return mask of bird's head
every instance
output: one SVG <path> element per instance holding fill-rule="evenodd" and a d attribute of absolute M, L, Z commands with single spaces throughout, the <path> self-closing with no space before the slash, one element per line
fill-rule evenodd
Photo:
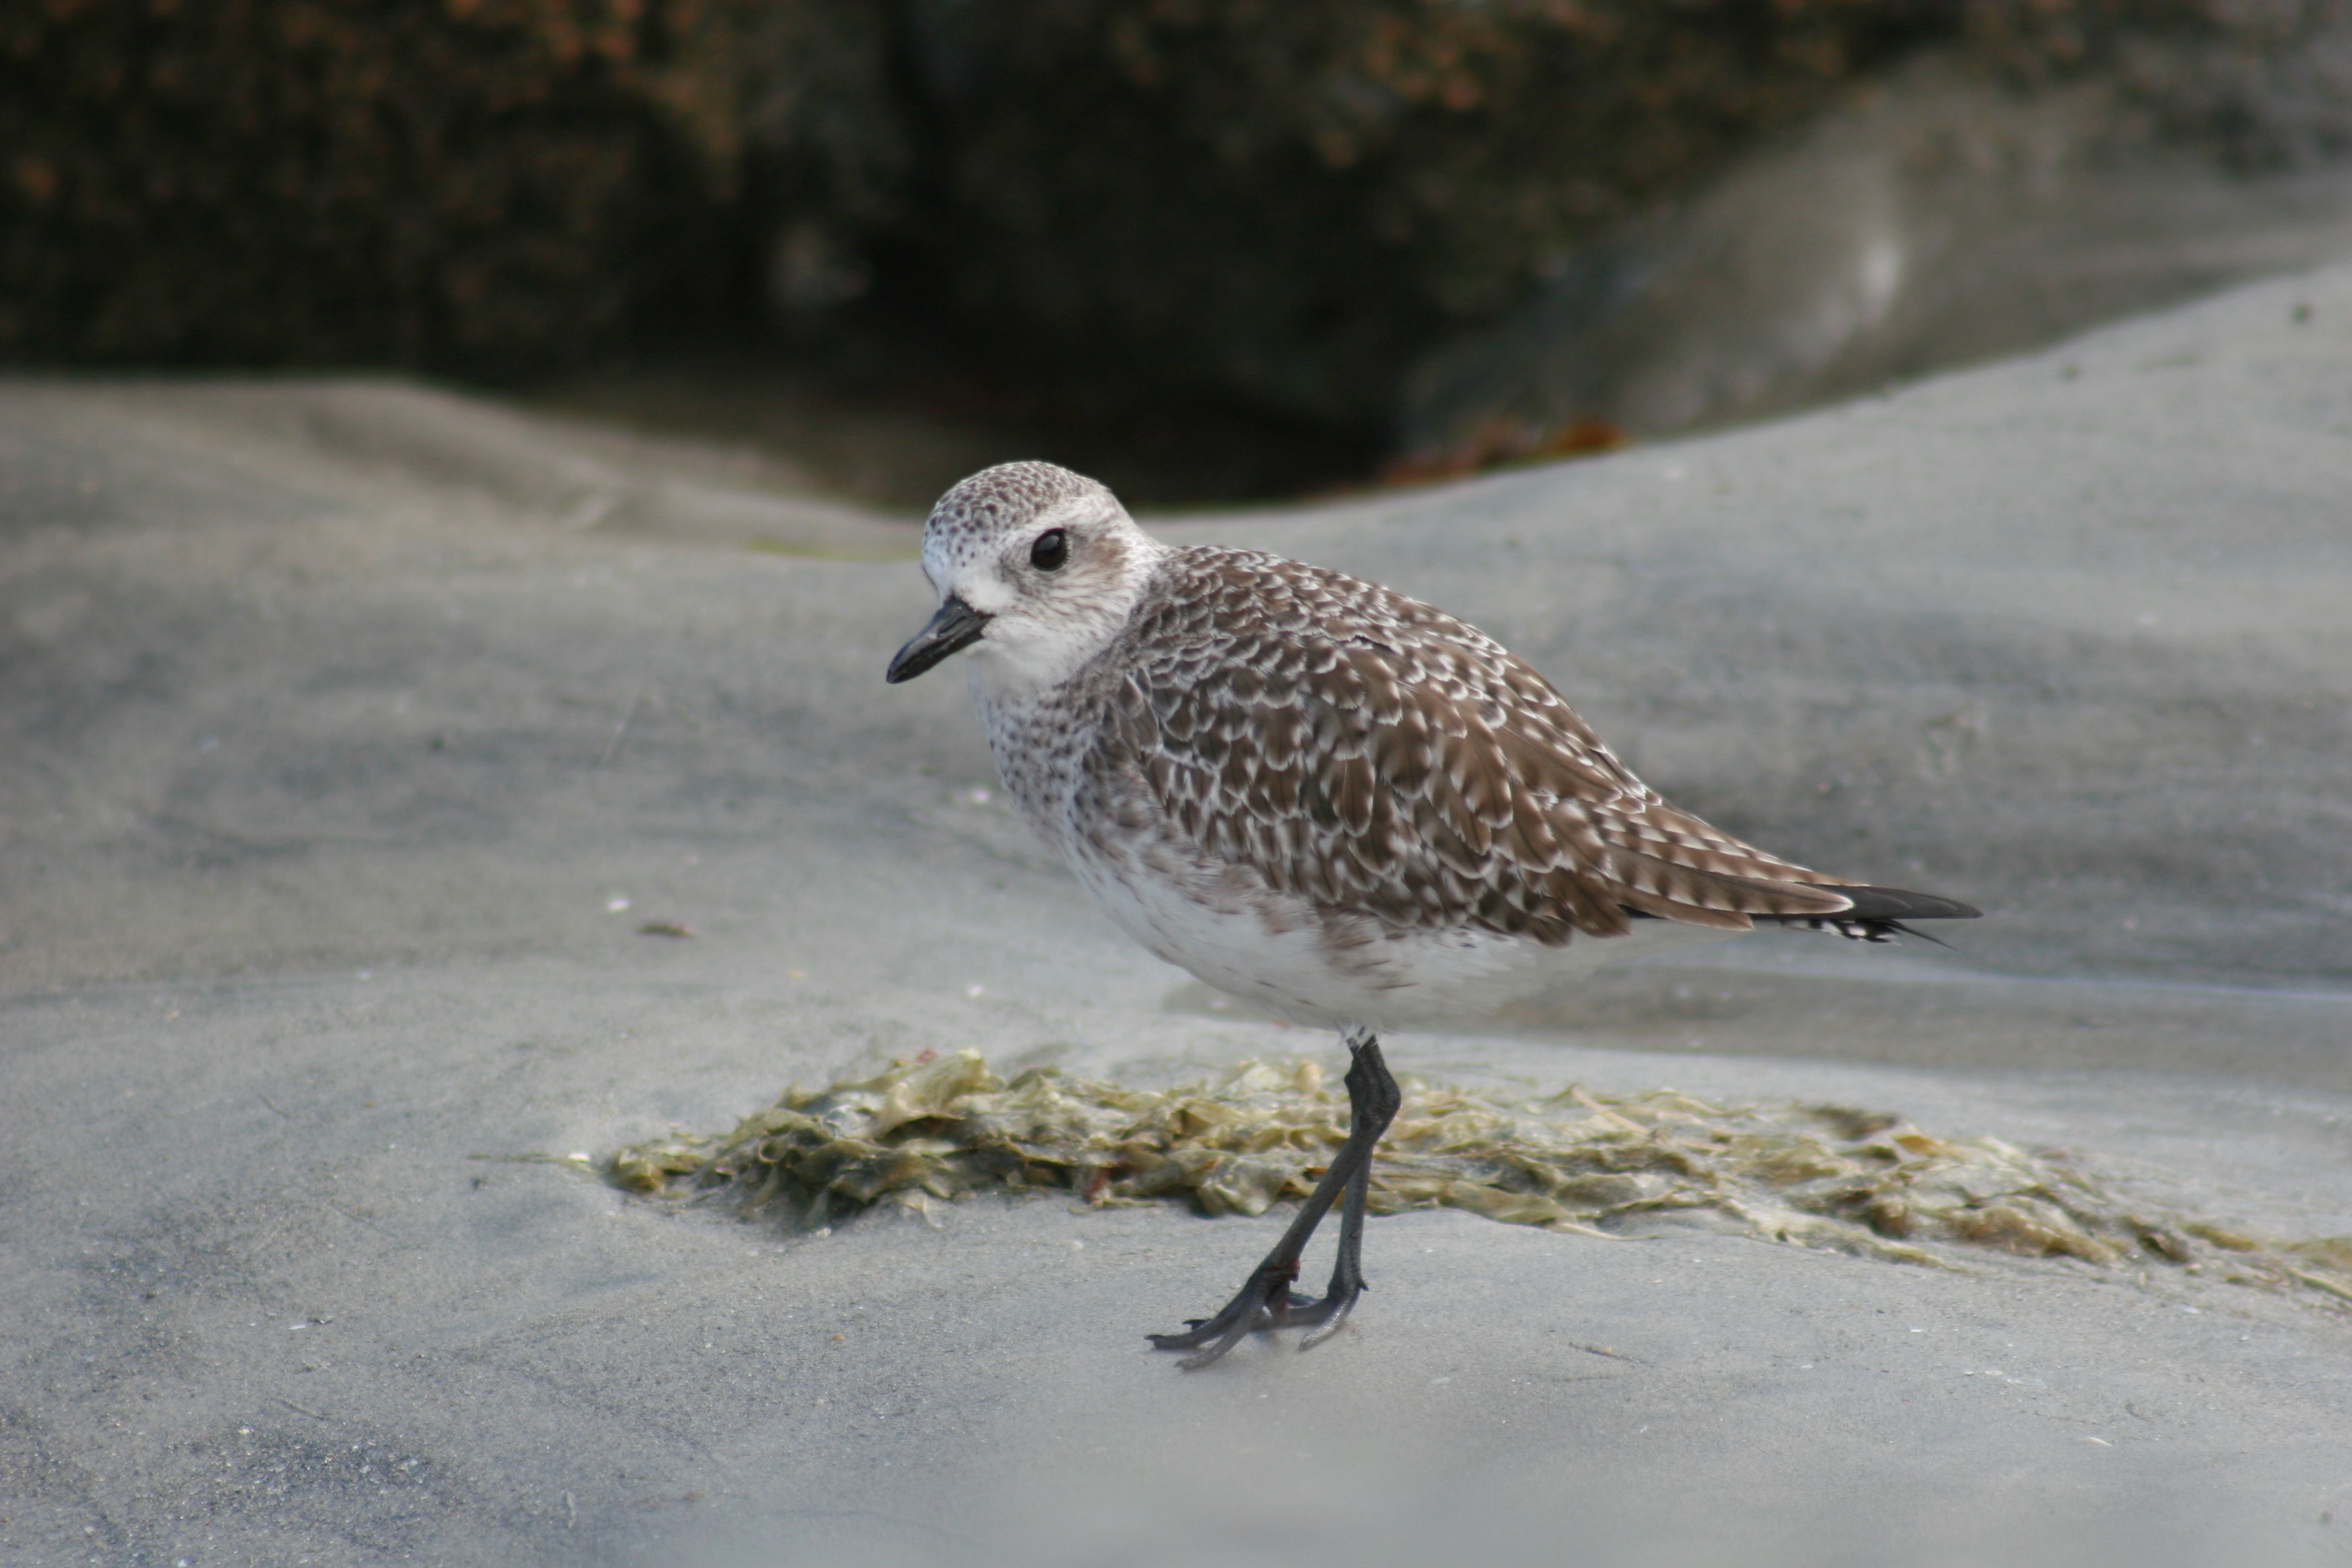
<path fill-rule="evenodd" d="M 1097 482 L 1051 464 L 1033 461 L 996 466 L 960 481 L 938 501 L 926 522 L 922 568 L 940 599 L 939 613 L 890 661 L 886 677 L 892 684 L 912 679 L 961 650 L 972 649 L 976 679 L 1003 693 L 1047 688 L 1067 679 L 1118 634 L 1137 601 L 1155 558 L 1164 549 L 1139 528 L 1108 489 Z"/>

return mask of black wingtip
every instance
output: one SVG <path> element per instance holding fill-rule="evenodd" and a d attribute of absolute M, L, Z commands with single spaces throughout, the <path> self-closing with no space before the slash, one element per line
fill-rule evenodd
<path fill-rule="evenodd" d="M 1952 950 L 1951 944 L 1929 933 L 1916 930 L 1899 921 L 1889 921 L 1882 923 L 1872 922 L 1875 932 L 1884 933 L 1864 939 L 1884 941 L 1895 936 L 1915 939 Z M 1973 916 L 1978 912 L 1971 910 L 1969 915 Z"/>
<path fill-rule="evenodd" d="M 1842 919 L 1866 923 L 1931 920 L 1981 918 L 1981 910 L 1955 900 L 1896 889 L 1862 886 L 1829 886 L 1823 889 L 1850 899 L 1853 907 L 1842 913 Z"/>
<path fill-rule="evenodd" d="M 1850 939 L 1885 944 L 1898 937 L 1913 938 L 1948 948 L 1951 944 L 1906 923 L 1912 921 L 1981 918 L 1981 911 L 1969 905 L 1938 896 L 1885 888 L 1813 884 L 1850 900 L 1852 908 L 1835 914 L 1754 918 L 1760 923 L 1775 923 L 1784 927 L 1832 931 Z"/>

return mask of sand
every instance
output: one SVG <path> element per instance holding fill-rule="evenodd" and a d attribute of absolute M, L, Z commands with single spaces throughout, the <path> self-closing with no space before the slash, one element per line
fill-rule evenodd
<path fill-rule="evenodd" d="M 674 1124 L 716 1131 L 776 1094 L 931 1048 L 1165 1084 L 1250 1057 L 1339 1058 L 1334 1041 L 1251 1018 L 1118 938 L 1005 811 L 953 671 L 889 689 L 881 665 L 928 613 L 910 522 L 819 502 L 726 450 L 617 436 L 396 383 L 13 382 L 0 398 L 0 1559 L 12 1563 L 1419 1563 L 1471 1553 L 1495 1563 L 2326 1563 L 2352 1549 L 2352 1325 L 2326 1305 L 2189 1275 L 1979 1253 L 1940 1271 L 1668 1224 L 1611 1241 L 1431 1212 L 1374 1222 L 1369 1297 L 1348 1334 L 1304 1357 L 1270 1340 L 1189 1376 L 1140 1339 L 1220 1302 L 1280 1223 L 990 1196 L 806 1236 L 644 1204 L 537 1154 L 602 1153 Z M 1460 1082 L 1841 1100 L 1899 1111 L 1935 1131 L 2065 1148 L 2124 1192 L 2281 1237 L 2352 1234 L 2352 269 L 2264 284 L 2014 361 L 1783 423 L 1459 485 L 1284 510 L 1146 521 L 1174 536 L 1245 541 L 1369 574 L 1444 605 L 1524 651 L 1668 795 L 1790 857 L 1986 906 L 1949 952 L 1761 936 L 1569 992 L 1504 1030 L 1391 1040 L 1400 1067 Z"/>

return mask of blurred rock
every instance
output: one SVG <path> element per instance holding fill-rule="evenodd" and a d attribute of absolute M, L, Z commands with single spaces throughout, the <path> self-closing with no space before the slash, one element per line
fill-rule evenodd
<path fill-rule="evenodd" d="M 472 0 L 386 7 L 340 0 L 286 5 L 247 0 L 181 6 L 139 0 L 9 7 L 0 27 L 0 356 L 53 363 L 426 364 L 490 372 L 577 360 L 730 313 L 748 257 L 780 207 L 807 209 L 853 227 L 890 211 L 903 183 L 906 148 L 883 80 L 885 19 L 859 5 L 737 0 Z"/>
<path fill-rule="evenodd" d="M 1647 435 L 1760 416 L 2040 344 L 2084 325 L 2352 251 L 2352 172 L 2319 158 L 2326 144 L 2305 138 L 2306 159 L 2220 134 L 2209 78 L 2170 81 L 2175 110 L 2193 103 L 2206 132 L 2194 140 L 2119 72 L 2021 91 L 1948 56 L 1915 65 L 1780 145 L 1748 159 L 1694 200 L 1653 215 L 1573 258 L 1519 310 L 1431 356 L 1404 387 L 1406 473 L 1466 472 L 1491 461 L 1557 451 L 1563 434 L 1605 425 Z M 2280 118 L 2308 132 L 2318 117 L 2300 110 Z"/>
<path fill-rule="evenodd" d="M 684 359 L 718 345 L 807 367 L 937 365 L 1075 416 L 1139 426 L 1184 408 L 1302 430 L 1292 490 L 1326 482 L 1324 452 L 1385 444 L 1407 373 L 1422 364 L 1409 422 L 1423 468 L 1607 445 L 1592 420 L 1643 430 L 1748 412 L 2021 342 L 2095 316 L 2311 255 L 2328 162 L 2352 140 L 2352 0 L 1509 0 L 1467 6 L 1401 0 L 444 0 L 419 5 L 62 0 L 0 13 L 0 357 L 46 364 L 420 365 L 489 378 Z M 1928 48 L 1955 63 L 1855 101 Z M 1432 363 L 1433 347 L 1501 320 L 1503 328 Z"/>
<path fill-rule="evenodd" d="M 1234 0 L 1178 5 L 1016 0 L 1001 5 L 916 5 L 919 79 L 940 129 L 935 144 L 941 198 L 920 238 L 971 332 L 1025 359 L 1064 362 L 1109 384 L 1213 387 L 1231 397 L 1337 424 L 1388 422 L 1394 382 L 1437 332 L 1509 307 L 1555 262 L 1609 225 L 1709 173 L 1763 132 L 1791 123 L 1919 40 L 1958 33 L 1962 13 L 1934 3 L 1713 0 L 1666 7 L 1629 0 L 1575 5 L 1427 5 L 1416 0 L 1304 0 L 1275 8 Z M 2049 58 L 2043 6 L 2000 2 L 1981 7 L 2027 55 Z"/>

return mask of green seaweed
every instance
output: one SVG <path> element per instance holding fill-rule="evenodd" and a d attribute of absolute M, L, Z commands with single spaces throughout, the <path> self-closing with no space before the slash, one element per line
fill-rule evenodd
<path fill-rule="evenodd" d="M 1450 1206 L 1505 1222 L 1617 1238 L 1643 1217 L 1678 1210 L 1782 1242 L 1954 1268 L 1938 1244 L 2110 1267 L 2162 1265 L 2243 1284 L 2313 1289 L 2335 1302 L 2352 1303 L 2352 1237 L 2269 1244 L 2223 1226 L 2127 1203 L 2058 1152 L 2030 1152 L 1993 1137 L 1941 1139 L 1893 1114 L 1828 1104 L 1717 1105 L 1666 1088 L 1622 1098 L 1571 1086 L 1546 1098 L 1512 1099 L 1402 1077 L 1405 1100 L 1372 1165 L 1370 1208 L 1376 1215 Z M 624 1148 L 602 1163 L 602 1174 L 630 1193 L 723 1205 L 810 1229 L 885 1202 L 917 1210 L 981 1190 L 1060 1192 L 1095 1206 L 1181 1201 L 1207 1215 L 1261 1215 L 1278 1202 L 1305 1199 L 1346 1134 L 1347 1105 L 1315 1062 L 1241 1064 L 1206 1080 L 1165 1090 L 1139 1090 L 1038 1067 L 1001 1080 L 974 1050 L 894 1062 L 879 1075 L 815 1091 L 795 1089 L 721 1136 L 679 1133 Z"/>

